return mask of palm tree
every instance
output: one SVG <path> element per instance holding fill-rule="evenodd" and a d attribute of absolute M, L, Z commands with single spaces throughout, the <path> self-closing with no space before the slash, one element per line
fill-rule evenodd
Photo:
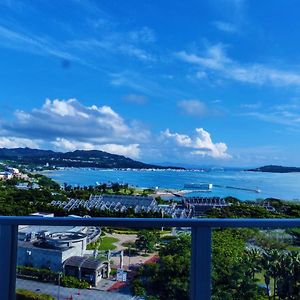
<path fill-rule="evenodd" d="M 252 248 L 245 251 L 247 259 L 249 259 L 250 264 L 249 264 L 251 271 L 251 278 L 253 279 L 255 278 L 255 274 L 261 271 L 262 269 L 261 261 L 262 259 L 262 254 L 260 250 L 256 248 Z"/>
<path fill-rule="evenodd" d="M 276 299 L 277 289 L 277 281 L 279 278 L 281 274 L 281 268 L 283 256 L 282 252 L 276 249 L 274 249 L 267 251 L 269 252 L 270 266 L 270 274 L 273 278 L 274 282 L 273 283 L 273 298 L 274 300 Z"/>
<path fill-rule="evenodd" d="M 262 258 L 261 262 L 263 270 L 265 271 L 264 274 L 265 285 L 266 285 L 268 297 L 269 300 L 271 299 L 270 294 L 270 285 L 271 271 L 271 267 L 270 258 L 268 253 L 264 251 L 262 254 Z"/>

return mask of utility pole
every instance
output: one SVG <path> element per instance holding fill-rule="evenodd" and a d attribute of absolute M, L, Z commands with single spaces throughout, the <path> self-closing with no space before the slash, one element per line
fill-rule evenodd
<path fill-rule="evenodd" d="M 128 250 L 128 260 L 129 258 L 128 265 L 128 269 L 130 269 L 130 257 L 131 245 L 129 245 Z"/>
<path fill-rule="evenodd" d="M 58 274 L 58 290 L 57 299 L 60 300 L 60 279 L 62 274 L 60 271 Z"/>

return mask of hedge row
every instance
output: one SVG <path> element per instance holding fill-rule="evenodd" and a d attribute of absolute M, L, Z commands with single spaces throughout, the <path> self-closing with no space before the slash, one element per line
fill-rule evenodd
<path fill-rule="evenodd" d="M 39 294 L 28 290 L 22 289 L 17 289 L 16 292 L 16 300 L 55 300 L 55 298 L 50 295 L 46 294 Z"/>

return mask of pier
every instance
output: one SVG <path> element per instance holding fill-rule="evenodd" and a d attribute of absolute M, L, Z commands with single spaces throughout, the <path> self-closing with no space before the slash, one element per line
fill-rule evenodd
<path fill-rule="evenodd" d="M 233 189 L 247 191 L 251 192 L 260 193 L 261 191 L 260 189 L 244 188 L 242 187 L 228 186 L 214 185 L 214 187 L 225 188 L 229 189 Z"/>

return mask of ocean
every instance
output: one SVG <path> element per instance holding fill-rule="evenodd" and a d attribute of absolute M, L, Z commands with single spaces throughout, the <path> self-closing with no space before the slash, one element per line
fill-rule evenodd
<path fill-rule="evenodd" d="M 218 196 L 223 197 L 228 196 L 232 196 L 242 200 L 252 200 L 271 197 L 287 200 L 300 200 L 300 173 L 269 173 L 251 172 L 239 170 L 213 169 L 207 171 L 195 170 L 186 170 L 182 171 L 170 170 L 123 170 L 101 169 L 70 168 L 60 170 L 46 171 L 42 173 L 62 184 L 66 183 L 74 186 L 93 185 L 97 183 L 108 183 L 112 182 L 127 183 L 133 186 L 147 188 L 161 188 L 184 189 L 184 184 L 191 183 L 211 183 L 214 185 L 211 192 L 200 192 L 187 194 L 187 196 L 195 195 L 202 196 Z M 250 189 L 254 191 L 241 190 L 243 189 Z M 260 190 L 259 194 L 253 190 Z M 240 189 L 227 188 L 234 187 Z"/>

